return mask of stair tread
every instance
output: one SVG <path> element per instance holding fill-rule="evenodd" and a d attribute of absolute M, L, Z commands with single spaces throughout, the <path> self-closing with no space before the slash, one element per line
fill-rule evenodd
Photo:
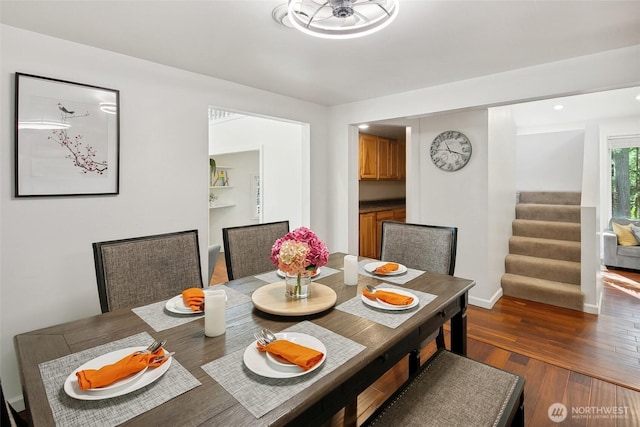
<path fill-rule="evenodd" d="M 576 228 L 580 228 L 582 224 L 578 223 L 565 221 L 555 221 L 537 220 L 525 219 L 517 218 L 512 221 L 525 224 L 536 224 L 545 225 L 543 224 L 550 225 L 557 225 L 571 227 Z"/>
<path fill-rule="evenodd" d="M 514 235 L 509 239 L 531 242 L 542 243 L 546 243 L 554 245 L 558 245 L 579 248 L 581 247 L 581 242 L 575 241 L 564 240 L 556 239 L 552 239 L 536 237 L 522 236 L 518 235 Z"/>

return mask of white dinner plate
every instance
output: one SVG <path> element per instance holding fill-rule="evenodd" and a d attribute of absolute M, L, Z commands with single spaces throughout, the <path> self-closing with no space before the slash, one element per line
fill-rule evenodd
<path fill-rule="evenodd" d="M 401 306 L 389 304 L 379 300 L 373 300 L 368 298 L 363 294 L 361 294 L 361 299 L 365 304 L 378 309 L 385 310 L 398 311 L 407 310 L 417 306 L 419 303 L 419 298 L 414 294 L 408 291 L 402 289 L 392 288 L 384 288 L 378 287 L 377 290 L 385 290 L 396 293 L 402 295 L 409 296 L 415 298 L 411 304 L 405 306 Z"/>
<path fill-rule="evenodd" d="M 296 365 L 286 366 L 279 366 L 273 363 L 267 358 L 266 353 L 258 350 L 256 341 L 253 341 L 246 349 L 243 356 L 244 362 L 248 369 L 260 376 L 271 378 L 291 378 L 305 375 L 319 368 L 325 362 L 327 355 L 326 348 L 322 342 L 316 338 L 306 334 L 294 332 L 285 332 L 283 333 L 276 333 L 276 337 L 280 339 L 286 339 L 296 343 L 319 351 L 324 354 L 323 358 L 314 366 L 310 369 L 306 371 Z"/>
<path fill-rule="evenodd" d="M 205 313 L 201 310 L 195 311 L 185 304 L 183 299 L 182 294 L 180 294 L 168 300 L 164 307 L 169 311 L 178 314 L 202 314 Z M 215 289 L 203 289 L 206 295 L 207 291 Z M 225 295 L 227 301 L 229 297 Z"/>
<path fill-rule="evenodd" d="M 369 273 L 378 276 L 390 276 L 399 275 L 403 274 L 407 272 L 407 267 L 401 264 L 398 264 L 398 270 L 385 274 L 381 274 L 375 273 L 375 269 L 389 262 L 372 262 L 364 265 L 364 270 Z"/>
<path fill-rule="evenodd" d="M 106 388 L 100 389 L 93 389 L 84 391 L 79 388 L 77 380 L 76 372 L 86 369 L 98 369 L 106 365 L 114 363 L 128 355 L 136 351 L 144 350 L 147 346 L 140 346 L 136 347 L 131 347 L 111 352 L 93 359 L 74 370 L 66 379 L 64 385 L 64 390 L 70 397 L 81 400 L 101 400 L 121 396 L 140 389 L 152 383 L 162 376 L 169 368 L 171 364 L 172 358 L 170 358 L 160 366 L 155 368 L 151 367 L 146 369 L 141 375 L 127 378 Z"/>
<path fill-rule="evenodd" d="M 284 272 L 279 269 L 276 272 L 278 276 L 282 278 L 286 278 L 288 275 Z M 313 278 L 317 277 L 320 273 L 321 267 L 320 267 L 316 269 L 315 273 L 310 276 L 312 278 Z M 293 276 L 288 276 L 291 277 L 295 277 Z"/>

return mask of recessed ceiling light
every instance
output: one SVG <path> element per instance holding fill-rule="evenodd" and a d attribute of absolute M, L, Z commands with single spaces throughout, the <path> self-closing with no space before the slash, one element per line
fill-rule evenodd
<path fill-rule="evenodd" d="M 361 129 L 365 129 L 369 128 L 369 125 L 367 124 L 362 124 L 358 126 Z"/>
<path fill-rule="evenodd" d="M 635 99 L 640 101 L 640 94 L 638 94 L 635 98 Z"/>
<path fill-rule="evenodd" d="M 559 104 L 558 104 L 553 107 L 555 111 L 556 110 L 561 110 L 565 107 L 563 105 Z"/>

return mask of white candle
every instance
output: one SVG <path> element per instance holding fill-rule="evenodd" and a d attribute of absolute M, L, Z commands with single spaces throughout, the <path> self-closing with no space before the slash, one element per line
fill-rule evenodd
<path fill-rule="evenodd" d="M 346 255 L 344 258 L 344 281 L 345 285 L 358 285 L 358 260 L 357 256 L 351 255 Z"/>
<path fill-rule="evenodd" d="M 211 337 L 215 337 L 225 333 L 226 325 L 225 311 L 226 305 L 226 295 L 224 290 L 205 290 L 205 305 L 204 309 L 205 315 L 205 326 L 204 331 L 206 336 Z"/>

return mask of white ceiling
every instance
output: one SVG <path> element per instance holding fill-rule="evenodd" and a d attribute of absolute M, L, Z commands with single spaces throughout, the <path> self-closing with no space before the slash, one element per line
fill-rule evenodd
<path fill-rule="evenodd" d="M 16 1 L 0 0 L 0 21 L 5 24 L 132 56 L 323 105 L 338 105 L 598 52 L 640 44 L 640 1 L 523 1 L 515 0 L 493 1 L 462 1 L 400 0 L 400 15 L 388 28 L 364 38 L 341 40 L 318 39 L 278 24 L 272 17 L 272 11 L 287 0 L 252 0 L 164 1 L 146 0 L 124 1 Z M 532 129 L 613 117 L 640 117 L 639 86 L 625 89 L 562 98 L 565 109 L 557 111 L 552 108 L 559 100 L 542 100 L 513 106 L 513 116 L 518 129 Z M 405 130 L 379 122 L 367 131 L 384 136 L 402 138 Z"/>
<path fill-rule="evenodd" d="M 400 15 L 388 28 L 367 37 L 347 40 L 318 39 L 278 24 L 271 18 L 272 10 L 287 0 L 131 1 L 2 1 L 0 5 L 0 21 L 5 24 L 195 72 L 323 105 L 337 105 L 505 71 L 592 53 L 640 44 L 640 1 L 454 1 L 400 0 Z"/>

